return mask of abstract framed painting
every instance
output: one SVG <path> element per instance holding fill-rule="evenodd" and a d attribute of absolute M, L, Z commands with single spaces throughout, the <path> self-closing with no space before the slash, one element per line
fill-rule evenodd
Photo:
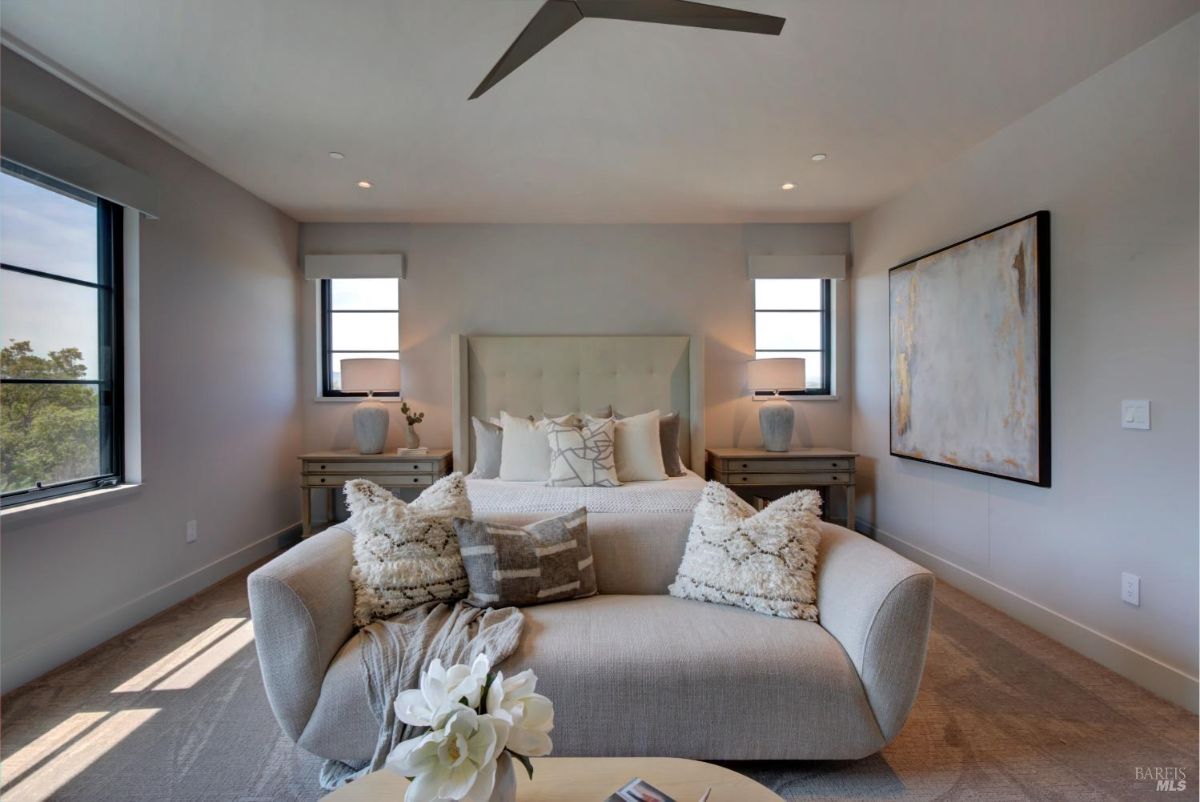
<path fill-rule="evenodd" d="M 892 455 L 1049 488 L 1050 484 L 1050 212 L 1040 211 L 896 266 L 889 271 L 890 370 L 890 450 Z"/>

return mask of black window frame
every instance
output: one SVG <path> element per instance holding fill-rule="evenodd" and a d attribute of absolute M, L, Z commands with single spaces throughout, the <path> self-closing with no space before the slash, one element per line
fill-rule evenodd
<path fill-rule="evenodd" d="M 332 279 L 324 278 L 319 281 L 321 321 L 320 343 L 321 349 L 321 396 L 327 398 L 364 398 L 369 395 L 365 392 L 345 392 L 332 387 L 332 366 L 333 362 L 332 335 Z M 399 322 L 399 304 L 397 295 L 397 308 L 384 310 L 340 309 L 335 311 L 341 313 L 379 313 L 396 315 Z M 373 354 L 394 353 L 388 349 L 372 349 L 368 350 L 337 350 L 337 354 Z M 371 395 L 377 398 L 400 397 L 400 392 L 376 392 Z M 400 352 L 398 347 L 394 352 L 399 357 Z M 397 279 L 397 294 L 399 288 Z"/>
<path fill-rule="evenodd" d="M 3 171 L 51 190 L 95 205 L 97 216 L 97 281 L 93 282 L 18 265 L 0 263 L 1 270 L 97 289 L 99 362 L 95 379 L 41 379 L 0 377 L 0 386 L 17 384 L 70 385 L 84 384 L 97 386 L 99 393 L 99 448 L 101 465 L 108 469 L 94 476 L 54 483 L 37 483 L 34 487 L 0 493 L 0 508 L 8 509 L 30 503 L 119 485 L 124 482 L 125 457 L 124 416 L 123 221 L 124 207 L 7 160 L 0 160 L 0 167 Z"/>
<path fill-rule="evenodd" d="M 785 398 L 798 398 L 806 396 L 832 396 L 832 279 L 819 279 L 821 283 L 821 309 L 759 309 L 757 301 L 757 285 L 754 289 L 754 320 L 755 354 L 783 353 L 790 354 L 820 354 L 822 369 L 822 384 L 818 387 L 780 391 L 779 396 Z M 821 337 L 820 350 L 802 349 L 766 349 L 757 347 L 758 332 L 757 327 L 757 316 L 759 312 L 785 313 L 794 312 L 820 312 L 820 327 Z M 755 391 L 754 398 L 765 399 L 774 397 L 774 393 L 767 391 Z"/>

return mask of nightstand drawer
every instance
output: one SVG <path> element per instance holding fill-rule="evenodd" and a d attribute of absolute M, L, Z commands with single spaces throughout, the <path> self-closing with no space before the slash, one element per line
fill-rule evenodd
<path fill-rule="evenodd" d="M 723 465 L 718 468 L 729 473 L 741 472 L 760 473 L 848 471 L 852 469 L 852 462 L 846 459 L 808 458 L 803 459 L 765 459 L 723 460 Z"/>
<path fill-rule="evenodd" d="M 834 472 L 776 473 L 735 473 L 725 474 L 717 472 L 715 478 L 725 484 L 730 485 L 793 485 L 797 486 L 816 485 L 841 485 L 850 484 L 851 474 L 844 472 Z"/>
<path fill-rule="evenodd" d="M 361 476 L 369 476 L 383 474 L 428 473 L 432 474 L 438 472 L 442 460 L 411 460 L 349 462 L 331 461 L 326 462 L 314 461 L 305 461 L 303 465 L 303 473 L 333 474 Z"/>
<path fill-rule="evenodd" d="M 304 487 L 327 487 L 340 488 L 347 480 L 355 478 L 363 478 L 387 488 L 414 487 L 423 487 L 431 485 L 435 480 L 434 474 L 381 474 L 356 472 L 339 475 L 306 475 L 302 477 Z"/>

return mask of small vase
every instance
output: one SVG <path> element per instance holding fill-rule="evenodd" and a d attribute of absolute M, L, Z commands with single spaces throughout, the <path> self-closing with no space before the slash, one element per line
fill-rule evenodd
<path fill-rule="evenodd" d="M 497 759 L 497 763 L 494 788 L 489 798 L 489 802 L 516 802 L 516 779 L 513 762 L 508 752 L 503 752 Z"/>
<path fill-rule="evenodd" d="M 415 429 L 412 425 L 407 425 L 405 432 L 406 448 L 413 449 L 420 447 L 420 439 Z"/>

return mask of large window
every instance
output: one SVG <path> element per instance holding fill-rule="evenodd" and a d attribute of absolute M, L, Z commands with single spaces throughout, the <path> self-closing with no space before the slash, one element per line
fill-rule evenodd
<path fill-rule="evenodd" d="M 4 507 L 119 483 L 122 479 L 121 278 L 121 207 L 4 161 L 0 179 L 0 415 L 1 503 Z"/>
<path fill-rule="evenodd" d="M 805 359 L 806 388 L 791 388 L 784 396 L 811 395 L 829 395 L 831 391 L 831 279 L 755 279 L 755 340 L 756 358 L 796 357 Z M 767 397 L 771 393 L 758 393 Z"/>
<path fill-rule="evenodd" d="M 322 319 L 321 334 L 322 358 L 322 395 L 327 397 L 363 396 L 367 393 L 344 393 L 341 389 L 341 363 L 343 359 L 368 357 L 399 359 L 399 278 L 371 278 L 367 279 L 323 279 L 320 283 Z M 375 396 L 395 396 L 399 394 L 384 392 Z"/>

